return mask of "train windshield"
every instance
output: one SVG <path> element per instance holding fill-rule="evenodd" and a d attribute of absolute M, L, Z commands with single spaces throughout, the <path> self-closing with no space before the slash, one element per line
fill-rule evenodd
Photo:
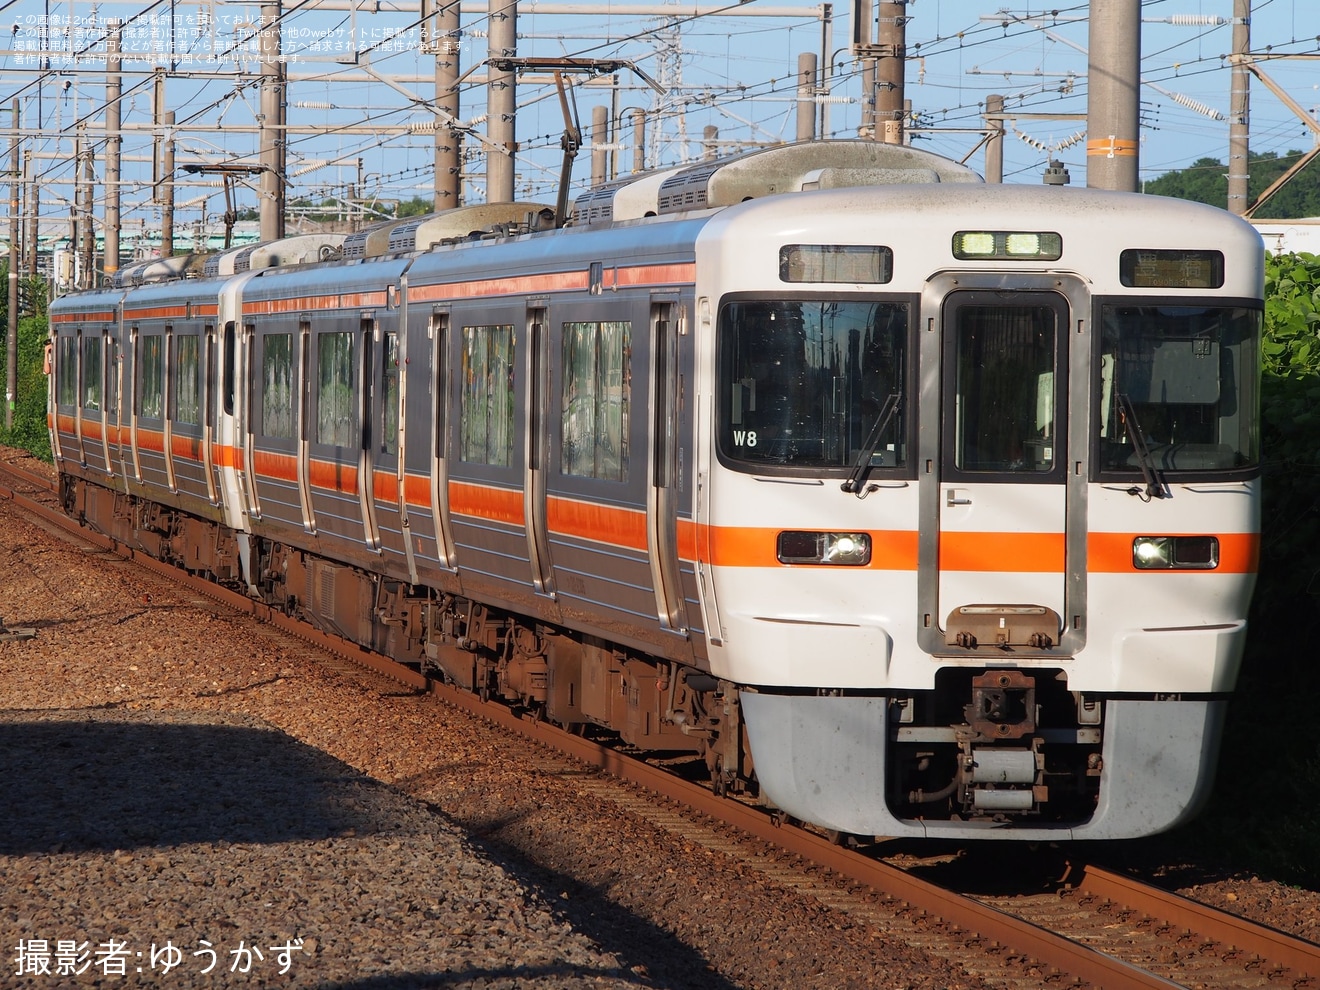
<path fill-rule="evenodd" d="M 1259 415 L 1258 378 L 1261 312 L 1243 307 L 1148 305 L 1133 303 L 1101 306 L 1102 339 L 1099 371 L 1099 470 L 1110 475 L 1141 474 L 1141 464 L 1130 431 L 1140 430 L 1154 467 L 1162 472 L 1220 472 L 1254 467 L 1259 462 Z"/>
<path fill-rule="evenodd" d="M 721 310 L 719 324 L 720 371 L 719 445 L 722 456 L 751 470 L 852 468 L 879 421 L 884 418 L 884 429 L 869 458 L 873 469 L 905 468 L 907 418 L 903 412 L 906 400 L 911 306 L 904 301 L 776 300 L 728 301 Z"/>

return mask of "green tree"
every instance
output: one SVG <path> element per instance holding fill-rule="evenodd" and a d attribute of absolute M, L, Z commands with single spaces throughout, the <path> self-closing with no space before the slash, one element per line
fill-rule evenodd
<path fill-rule="evenodd" d="M 19 366 L 12 428 L 5 430 L 4 416 L 0 414 L 0 443 L 23 449 L 47 460 L 51 458 L 46 415 L 47 378 L 44 372 L 45 346 L 48 334 L 45 281 L 37 277 L 20 278 L 20 310 L 17 329 Z M 9 318 L 7 291 L 0 294 L 0 355 L 7 355 Z M 0 280 L 7 284 L 8 265 L 0 262 Z M 7 361 L 0 357 L 0 368 L 7 367 Z"/>
<path fill-rule="evenodd" d="M 1227 167 L 1216 158 L 1200 158 L 1187 168 L 1166 173 L 1146 183 L 1143 191 L 1149 194 L 1168 196 L 1224 207 L 1227 202 Z M 1299 172 L 1258 211 L 1262 219 L 1290 219 L 1320 216 L 1320 158 L 1316 158 Z M 1249 159 L 1248 195 L 1252 203 L 1304 154 L 1294 149 L 1281 156 L 1271 151 Z"/>
<path fill-rule="evenodd" d="M 402 218 L 427 215 L 435 211 L 434 203 L 432 199 L 418 196 L 406 201 L 401 201 L 396 208 L 395 217 Z"/>

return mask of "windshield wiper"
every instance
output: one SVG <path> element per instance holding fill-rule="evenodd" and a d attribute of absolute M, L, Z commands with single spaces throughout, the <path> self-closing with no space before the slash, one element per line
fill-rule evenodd
<path fill-rule="evenodd" d="M 871 459 L 885 431 L 898 412 L 902 396 L 901 391 L 889 394 L 881 408 L 874 426 L 859 454 L 853 469 L 848 479 L 842 483 L 841 490 L 863 499 L 872 489 L 863 490 L 863 484 L 871 466 Z"/>
<path fill-rule="evenodd" d="M 1131 441 L 1146 485 L 1144 501 L 1148 501 L 1154 498 L 1165 498 L 1171 495 L 1151 455 L 1130 397 L 1125 393 L 1119 393 L 1117 398 L 1125 428 Z M 1130 489 L 1131 494 L 1140 494 L 1140 489 L 1134 488 Z"/>

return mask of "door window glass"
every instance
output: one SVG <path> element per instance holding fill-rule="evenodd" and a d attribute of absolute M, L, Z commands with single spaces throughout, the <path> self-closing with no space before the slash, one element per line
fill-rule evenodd
<path fill-rule="evenodd" d="M 1055 391 L 1057 315 L 1053 306 L 1043 305 L 963 305 L 956 309 L 953 432 L 954 467 L 965 472 L 1047 473 L 1055 467 L 1057 433 Z"/>

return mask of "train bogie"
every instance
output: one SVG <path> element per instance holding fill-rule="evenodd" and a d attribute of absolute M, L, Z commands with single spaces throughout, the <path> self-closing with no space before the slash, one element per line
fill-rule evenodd
<path fill-rule="evenodd" d="M 634 749 L 700 756 L 720 789 L 750 789 L 791 816 L 857 834 L 1118 838 L 1169 828 L 1193 815 L 1210 789 L 1226 697 L 1235 684 L 1258 551 L 1258 368 L 1263 258 L 1259 236 L 1241 221 L 1200 205 L 1093 191 L 986 186 L 964 168 L 915 151 L 849 142 L 772 150 L 594 191 L 579 203 L 577 226 L 547 231 L 540 208 L 502 207 L 483 238 L 463 236 L 492 219 L 474 207 L 355 238 L 340 261 L 98 290 L 53 305 L 52 434 L 71 510 L 121 539 L 214 575 L 318 625 L 469 689 L 527 707 L 573 730 L 609 730 Z M 402 244 L 411 229 L 463 232 Z"/>

